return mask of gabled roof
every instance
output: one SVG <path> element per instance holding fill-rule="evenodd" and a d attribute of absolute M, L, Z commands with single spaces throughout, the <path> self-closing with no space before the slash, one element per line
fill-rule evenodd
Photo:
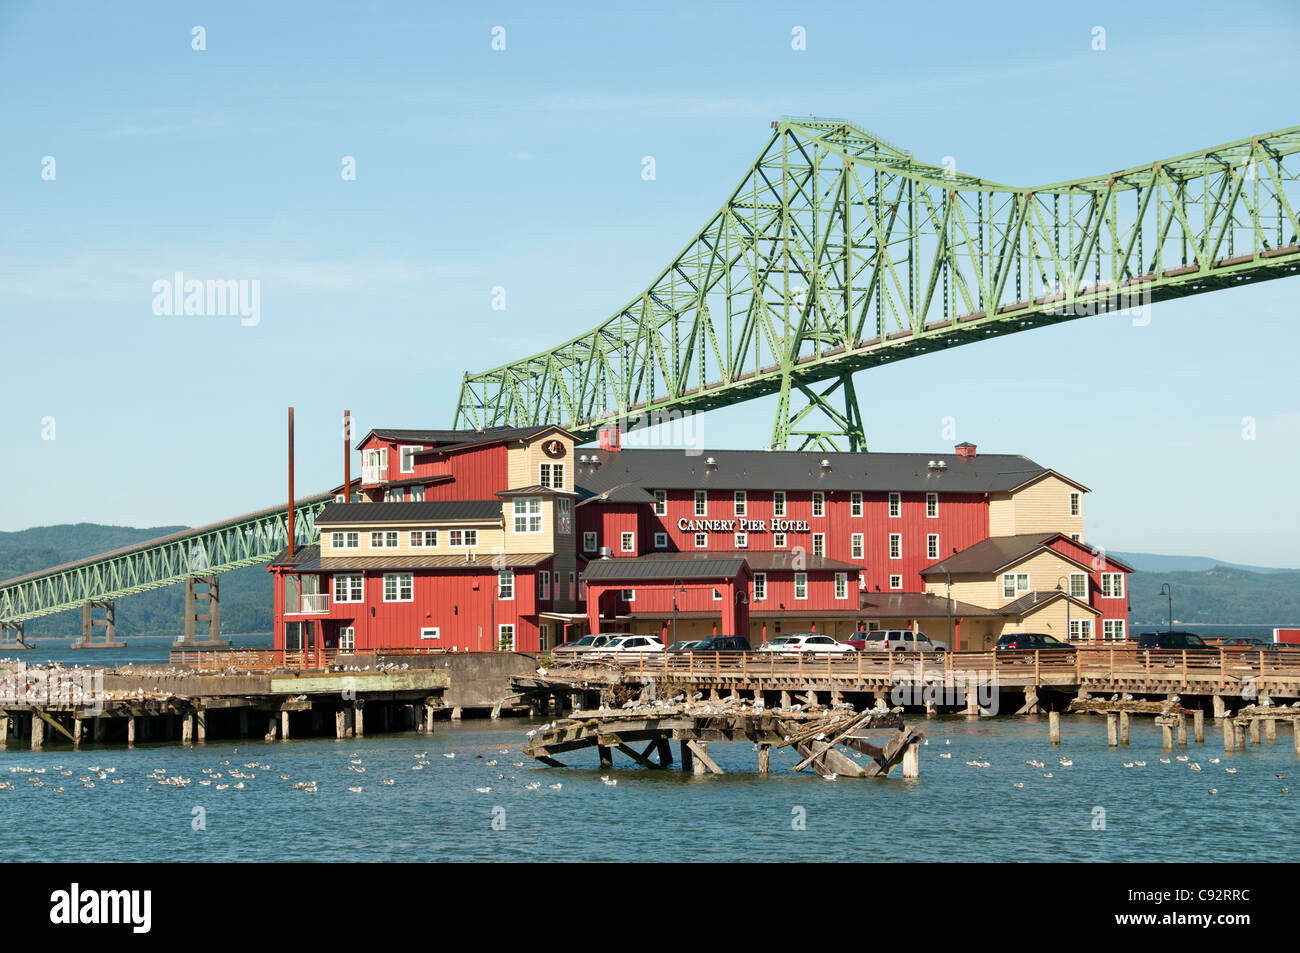
<path fill-rule="evenodd" d="M 415 445 L 431 444 L 430 452 L 463 448 L 512 439 L 526 439 L 550 430 L 560 430 L 566 433 L 562 428 L 552 424 L 525 427 L 502 426 L 482 429 L 434 429 L 430 430 L 410 429 L 374 428 L 357 444 L 357 449 L 361 449 L 373 438 Z"/>
<path fill-rule="evenodd" d="M 582 575 L 587 581 L 606 580 L 664 580 L 714 578 L 732 578 L 748 568 L 745 559 L 742 555 L 727 553 L 712 554 L 680 554 L 683 558 L 672 558 L 679 554 L 653 555 L 637 557 L 597 559 L 589 562 Z"/>
<path fill-rule="evenodd" d="M 920 571 L 923 577 L 944 575 L 945 571 L 954 574 L 995 574 L 1042 550 L 1048 549 L 1053 542 L 1063 540 L 1091 554 L 1100 556 L 1122 570 L 1132 571 L 1130 567 L 1101 551 L 1072 539 L 1062 532 L 1049 532 L 987 538 Z M 1052 551 L 1061 558 L 1089 572 L 1093 569 L 1079 560 L 1058 550 Z"/>
<path fill-rule="evenodd" d="M 881 618 L 929 618 L 946 616 L 949 609 L 946 596 L 930 593 L 902 592 L 892 593 L 879 593 L 863 592 L 860 596 L 860 615 Z M 952 614 L 955 619 L 970 617 L 990 617 L 998 615 L 997 611 L 957 600 L 952 600 Z"/>
<path fill-rule="evenodd" d="M 1008 491 L 1052 472 L 1024 456 L 987 453 L 965 458 L 950 451 L 927 453 L 750 451 L 742 450 L 721 450 L 687 454 L 680 449 L 627 449 L 619 451 L 597 451 L 579 454 L 574 482 L 589 494 L 598 494 L 626 484 L 648 489 L 715 488 L 722 490 L 739 489 L 826 490 L 984 492 Z M 929 466 L 932 461 L 946 464 L 942 469 Z M 598 463 L 582 463 L 582 455 Z"/>
<path fill-rule="evenodd" d="M 1102 611 L 1078 599 L 1068 595 L 1060 590 L 1035 590 L 999 608 L 997 614 L 1003 616 L 1020 617 L 1043 608 L 1060 599 L 1067 599 L 1076 607 L 1095 615 L 1100 615 Z"/>
<path fill-rule="evenodd" d="M 1084 492 L 1091 492 L 1089 488 L 1082 484 L 1052 469 L 1048 468 L 1041 473 L 1033 475 L 1017 485 L 1010 488 L 1011 491 L 1022 489 L 1049 476 L 1053 476 L 1070 485 Z"/>
<path fill-rule="evenodd" d="M 554 557 L 549 553 L 517 554 L 492 554 L 471 560 L 467 554 L 396 553 L 381 555 L 350 555 L 321 557 L 319 544 L 299 547 L 292 558 L 287 557 L 287 548 L 272 562 L 271 567 L 290 568 L 299 572 L 384 571 L 427 569 L 475 569 L 494 572 L 498 569 L 528 567 L 544 563 Z"/>
<path fill-rule="evenodd" d="M 450 500 L 417 502 L 373 502 L 329 503 L 316 519 L 316 527 L 352 523 L 413 523 L 471 521 L 477 522 L 500 521 L 502 514 L 502 503 L 498 500 Z"/>
<path fill-rule="evenodd" d="M 587 495 L 576 504 L 580 506 L 590 502 L 632 503 L 639 504 L 654 501 L 653 494 L 635 483 L 621 483 L 598 492 L 579 486 L 579 491 Z"/>

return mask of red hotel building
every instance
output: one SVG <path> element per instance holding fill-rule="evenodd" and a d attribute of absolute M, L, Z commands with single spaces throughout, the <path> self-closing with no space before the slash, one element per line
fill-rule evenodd
<path fill-rule="evenodd" d="M 322 542 L 274 560 L 276 647 L 358 649 L 421 646 L 460 651 L 497 650 L 543 651 L 592 631 L 628 631 L 685 639 L 714 634 L 746 634 L 755 647 L 773 633 L 815 631 L 845 638 L 862 628 L 919 628 L 946 642 L 950 599 L 955 649 L 988 649 L 1002 632 L 1043 631 L 1077 639 L 1124 639 L 1127 634 L 1127 566 L 1084 543 L 1084 486 L 1020 455 L 979 454 L 974 444 L 959 444 L 952 454 L 659 450 L 579 447 L 563 428 L 549 426 L 471 431 L 374 430 L 361 441 L 362 478 L 350 501 L 329 504 L 316 520 Z"/>

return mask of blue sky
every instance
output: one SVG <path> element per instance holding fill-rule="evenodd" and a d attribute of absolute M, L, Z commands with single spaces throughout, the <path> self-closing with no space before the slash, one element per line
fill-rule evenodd
<path fill-rule="evenodd" d="M 1130 3 L 954 5 L 951 9 L 853 4 L 570 4 L 1 4 L 0 9 L 0 313 L 3 317 L 5 493 L 0 501 L 0 530 L 78 520 L 135 525 L 198 524 L 282 501 L 284 407 L 297 406 L 299 487 L 320 490 L 340 481 L 338 417 L 348 405 L 361 426 L 449 426 L 462 374 L 529 354 L 588 329 L 637 295 L 719 206 L 766 141 L 769 122 L 783 114 L 847 117 L 933 162 L 952 154 L 963 171 L 1027 185 L 1113 170 L 1299 122 L 1289 78 L 1300 46 L 1300 14 L 1292 3 L 1180 5 L 1176 15 Z M 1300 468 L 1300 415 L 1294 385 L 1300 283 L 1295 279 L 1157 305 L 1146 328 L 1123 317 L 1091 318 L 893 365 L 857 377 L 870 444 L 876 450 L 944 450 L 943 418 L 983 449 L 1020 452 L 1090 485 L 1089 538 L 1112 549 L 1208 555 L 1255 564 L 1300 566 L 1300 515 L 1286 488 Z M 174 274 L 261 281 L 260 324 L 244 328 L 238 318 L 155 316 L 152 283 Z M 774 408 L 766 399 L 709 415 L 703 436 L 712 447 L 763 446 Z M 507 311 L 491 310 L 492 287 L 507 288 Z M 342 156 L 356 157 L 356 181 L 341 179 Z M 807 50 L 791 50 L 792 27 L 806 28 Z M 492 27 L 506 27 L 506 51 L 492 51 Z M 657 179 L 641 179 L 642 156 L 655 156 Z M 1106 28 L 1106 51 L 1091 50 L 1093 26 Z M 1256 418 L 1256 440 L 1241 439 L 1242 417 Z M 193 26 L 205 28 L 206 50 L 191 49 Z M 55 157 L 56 179 L 41 178 L 43 157 Z"/>

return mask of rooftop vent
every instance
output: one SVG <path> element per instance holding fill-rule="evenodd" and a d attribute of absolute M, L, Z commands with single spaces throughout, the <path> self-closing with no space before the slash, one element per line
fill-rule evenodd
<path fill-rule="evenodd" d="M 717 468 L 717 463 L 716 458 L 712 457 L 708 457 L 705 462 L 707 467 L 712 468 Z"/>
<path fill-rule="evenodd" d="M 827 470 L 831 469 L 831 465 L 828 458 L 824 458 L 820 461 L 820 465 L 822 469 Z"/>
<path fill-rule="evenodd" d="M 977 454 L 977 445 L 969 442 L 963 442 L 955 446 L 955 451 L 959 457 L 975 458 Z"/>
<path fill-rule="evenodd" d="M 612 557 L 612 550 L 609 546 L 604 546 L 599 548 L 599 558 L 604 559 L 608 559 Z"/>

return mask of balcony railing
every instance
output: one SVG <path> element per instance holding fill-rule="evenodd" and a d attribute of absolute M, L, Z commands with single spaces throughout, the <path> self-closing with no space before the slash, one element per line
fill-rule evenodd
<path fill-rule="evenodd" d="M 388 468 L 386 464 L 378 466 L 363 466 L 362 479 L 362 484 L 373 484 L 387 481 Z"/>
<path fill-rule="evenodd" d="M 330 610 L 330 598 L 328 593 L 304 593 L 299 596 L 299 613 L 324 613 Z"/>

